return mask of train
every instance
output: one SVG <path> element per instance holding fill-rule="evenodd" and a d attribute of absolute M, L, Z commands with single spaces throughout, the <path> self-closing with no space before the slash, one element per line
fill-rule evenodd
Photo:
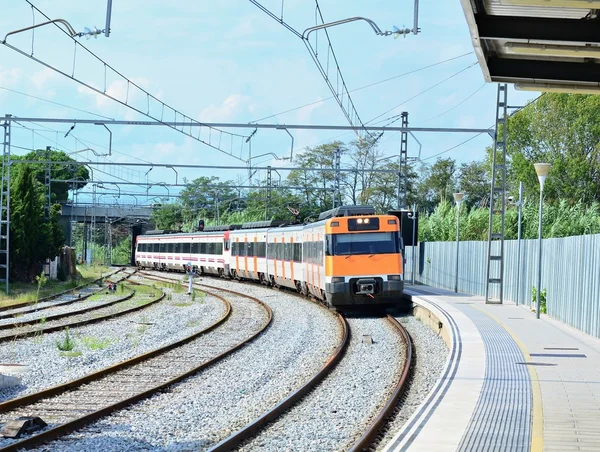
<path fill-rule="evenodd" d="M 377 214 L 372 206 L 341 206 L 320 214 L 316 222 L 297 224 L 282 221 L 251 222 L 238 225 L 208 226 L 192 233 L 178 233 L 156 230 L 137 236 L 135 246 L 135 262 L 138 268 L 168 271 L 185 271 L 190 265 L 195 273 L 257 282 L 274 287 L 286 287 L 306 296 L 316 298 L 332 309 L 340 311 L 360 307 L 401 308 L 404 285 L 404 263 L 401 233 L 398 216 Z"/>

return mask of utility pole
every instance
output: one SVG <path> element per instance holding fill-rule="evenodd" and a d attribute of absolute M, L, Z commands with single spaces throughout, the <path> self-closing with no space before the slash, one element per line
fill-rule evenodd
<path fill-rule="evenodd" d="M 333 208 L 337 207 L 337 204 L 341 205 L 341 191 L 340 184 L 341 182 L 340 171 L 341 151 L 338 147 L 334 153 L 334 173 L 335 171 L 334 186 Z"/>

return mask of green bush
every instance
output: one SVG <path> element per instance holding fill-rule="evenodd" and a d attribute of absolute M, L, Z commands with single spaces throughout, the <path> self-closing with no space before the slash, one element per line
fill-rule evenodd
<path fill-rule="evenodd" d="M 540 293 L 540 313 L 547 313 L 546 296 L 546 289 L 543 289 Z M 537 307 L 537 291 L 535 286 L 532 286 L 532 292 L 531 290 L 532 296 L 532 305 Z"/>
<path fill-rule="evenodd" d="M 557 203 L 545 205 L 543 212 L 543 238 L 549 238 L 573 236 L 600 233 L 600 204 L 585 205 L 581 202 L 570 205 L 563 200 Z M 419 220 L 419 240 L 428 242 L 456 240 L 456 207 L 447 201 L 439 204 L 431 214 L 422 214 Z M 460 238 L 464 241 L 471 240 L 476 241 L 487 240 L 489 223 L 489 208 L 482 208 L 478 207 L 467 210 L 463 205 L 461 209 L 460 228 Z M 534 239 L 538 237 L 538 227 L 539 221 L 538 210 L 539 206 L 537 202 L 528 201 L 523 204 L 522 221 L 522 239 Z M 510 205 L 505 212 L 505 239 L 516 239 L 518 234 L 518 208 Z M 493 218 L 495 231 L 499 230 L 500 224 L 500 215 Z"/>

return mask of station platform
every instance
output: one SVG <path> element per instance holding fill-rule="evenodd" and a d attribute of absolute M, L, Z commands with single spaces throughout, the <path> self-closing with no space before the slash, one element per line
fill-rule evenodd
<path fill-rule="evenodd" d="M 443 336 L 449 345 L 449 356 L 441 375 L 433 389 L 404 426 L 385 447 L 384 451 L 600 451 L 600 339 L 590 336 L 542 314 L 540 319 L 526 306 L 517 306 L 509 301 L 501 305 L 485 304 L 484 298 L 425 286 L 408 286 L 405 291 L 415 302 L 429 309 L 442 323 Z"/>

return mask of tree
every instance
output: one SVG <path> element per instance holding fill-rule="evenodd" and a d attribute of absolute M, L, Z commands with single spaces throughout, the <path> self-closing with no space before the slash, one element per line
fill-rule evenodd
<path fill-rule="evenodd" d="M 183 214 L 182 216 L 183 207 L 179 202 L 174 203 L 164 204 L 159 207 L 157 207 L 152 210 L 151 219 L 154 224 L 156 229 L 164 229 L 177 230 L 181 229 L 183 222 Z"/>
<path fill-rule="evenodd" d="M 430 170 L 428 177 L 426 178 L 425 183 L 431 196 L 432 195 L 439 199 L 439 203 L 447 200 L 452 200 L 452 194 L 455 184 L 454 177 L 456 170 L 456 164 L 455 160 L 450 158 L 442 159 L 438 158 Z"/>
<path fill-rule="evenodd" d="M 546 181 L 544 193 L 546 199 L 552 202 L 562 198 L 572 204 L 580 200 L 587 205 L 600 199 L 600 193 L 597 188 L 600 183 L 600 102 L 599 96 L 546 93 L 509 119 L 507 152 L 509 156 L 511 191 L 515 196 L 519 180 L 524 182 L 525 196 L 531 198 L 539 196 L 539 184 L 532 163 L 544 161 L 553 164 L 550 177 Z"/>
<path fill-rule="evenodd" d="M 51 182 L 51 202 L 57 202 L 66 201 L 68 198 L 68 190 L 74 188 L 78 190 L 84 187 L 89 179 L 89 174 L 88 170 L 85 166 L 75 164 L 71 165 L 59 164 L 50 164 L 50 170 L 51 178 L 62 180 L 77 180 L 82 181 L 77 183 L 57 182 Z M 22 156 L 12 156 L 12 160 L 33 160 L 42 161 L 46 160 L 66 162 L 77 162 L 62 151 L 50 150 L 37 150 Z M 29 164 L 37 181 L 44 185 L 45 181 L 46 163 Z M 17 168 L 18 172 L 21 164 L 17 164 L 12 166 Z"/>
<path fill-rule="evenodd" d="M 460 190 L 465 193 L 465 203 L 467 207 L 478 205 L 482 206 L 483 202 L 488 199 L 490 191 L 490 181 L 485 163 L 483 162 L 471 161 L 473 162 L 461 164 L 458 177 Z"/>
<path fill-rule="evenodd" d="M 297 166 L 306 169 L 298 170 L 294 170 L 289 173 L 287 180 L 290 185 L 303 187 L 302 203 L 310 210 L 323 211 L 331 208 L 333 200 L 334 172 L 334 158 L 336 149 L 340 150 L 342 157 L 347 151 L 346 147 L 340 141 L 335 141 L 330 143 L 320 145 L 313 148 L 308 148 L 302 153 L 297 156 L 295 160 Z M 316 167 L 325 171 L 315 171 L 310 169 Z M 314 190 L 317 186 L 320 190 Z"/>
<path fill-rule="evenodd" d="M 12 181 L 11 194 L 11 221 L 10 228 L 11 238 L 10 259 L 12 276 L 19 280 L 31 281 L 38 274 L 45 259 L 56 257 L 64 240 L 58 221 L 60 214 L 60 205 L 52 205 L 50 213 L 50 219 L 44 221 L 43 196 L 43 185 L 36 180 L 34 168 L 29 164 L 23 164 Z"/>

